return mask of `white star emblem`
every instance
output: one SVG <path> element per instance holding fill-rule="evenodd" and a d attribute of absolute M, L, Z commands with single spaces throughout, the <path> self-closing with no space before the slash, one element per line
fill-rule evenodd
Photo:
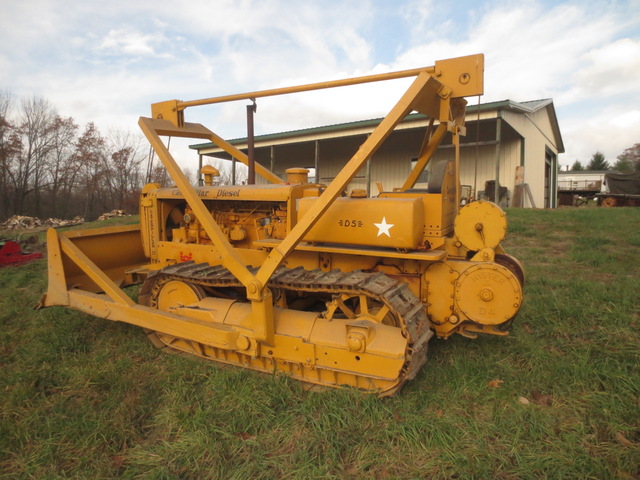
<path fill-rule="evenodd" d="M 386 217 L 383 217 L 382 222 L 380 223 L 374 223 L 374 225 L 378 228 L 378 232 L 377 236 L 379 236 L 383 234 L 389 237 L 390 237 L 390 233 L 389 232 L 390 228 L 394 226 L 394 224 L 388 224 L 386 221 Z"/>

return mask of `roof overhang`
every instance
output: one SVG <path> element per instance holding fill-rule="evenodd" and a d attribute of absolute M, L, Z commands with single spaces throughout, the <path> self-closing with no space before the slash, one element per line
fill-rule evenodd
<path fill-rule="evenodd" d="M 254 141 L 255 147 L 288 144 L 342 137 L 350 137 L 370 134 L 382 120 L 382 118 L 376 118 L 351 122 L 255 136 Z M 518 102 L 507 100 L 492 102 L 467 106 L 465 123 L 470 124 L 477 121 L 499 118 L 501 110 L 511 110 L 518 113 L 527 114 L 536 112 L 545 107 L 547 111 L 559 153 L 564 153 L 564 147 L 552 99 L 525 102 Z M 411 113 L 396 128 L 396 130 L 410 129 L 424 127 L 429 123 L 428 117 L 420 113 Z M 197 150 L 200 154 L 213 155 L 224 151 L 212 143 L 190 145 L 191 149 Z M 229 143 L 241 149 L 247 147 L 247 137 L 228 140 Z"/>

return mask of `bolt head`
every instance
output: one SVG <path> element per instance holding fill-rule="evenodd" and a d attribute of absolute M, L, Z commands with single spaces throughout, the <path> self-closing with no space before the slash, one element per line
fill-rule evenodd
<path fill-rule="evenodd" d="M 488 302 L 492 300 L 494 296 L 493 292 L 490 288 L 485 288 L 480 291 L 479 295 L 482 301 Z"/>

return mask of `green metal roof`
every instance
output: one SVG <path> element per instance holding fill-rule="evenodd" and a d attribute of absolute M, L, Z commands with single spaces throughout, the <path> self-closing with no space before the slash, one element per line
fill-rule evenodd
<path fill-rule="evenodd" d="M 255 136 L 255 142 L 261 142 L 276 141 L 281 139 L 301 137 L 377 126 L 381 122 L 383 118 L 376 118 L 374 119 L 362 120 L 337 124 L 322 126 Z M 505 100 L 467 106 L 466 111 L 467 115 L 484 111 L 509 109 L 525 113 L 532 113 L 544 107 L 551 106 L 550 113 L 552 117 L 552 124 L 558 126 L 552 99 L 542 99 L 533 101 L 521 102 L 517 102 L 510 100 Z M 213 142 L 190 145 L 190 148 L 198 151 L 210 148 L 219 148 Z M 414 121 L 428 118 L 422 113 L 414 113 L 407 116 L 403 122 Z M 246 137 L 227 140 L 231 145 L 240 145 L 248 143 Z M 559 139 L 560 153 L 565 152 L 560 134 L 559 129 L 554 128 L 555 132 Z"/>

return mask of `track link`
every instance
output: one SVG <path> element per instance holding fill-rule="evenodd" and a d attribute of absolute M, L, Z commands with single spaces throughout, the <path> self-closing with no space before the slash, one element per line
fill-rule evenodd
<path fill-rule="evenodd" d="M 330 271 L 314 270 L 307 270 L 302 267 L 290 269 L 281 266 L 273 274 L 267 286 L 274 291 L 307 292 L 318 295 L 323 294 L 335 297 L 343 294 L 352 295 L 363 295 L 386 306 L 397 321 L 404 337 L 409 339 L 403 367 L 394 386 L 383 391 L 376 387 L 371 389 L 366 386 L 372 383 L 363 378 L 356 382 L 359 388 L 375 391 L 382 395 L 389 395 L 395 392 L 408 380 L 414 378 L 426 360 L 428 340 L 434 335 L 423 305 L 405 283 L 399 282 L 380 272 L 368 272 L 357 270 L 346 272 L 336 269 Z M 176 280 L 210 289 L 231 288 L 243 288 L 242 284 L 224 267 L 190 261 L 165 267 L 149 277 L 142 286 L 139 296 L 139 303 L 153 307 L 157 307 L 156 299 L 162 286 L 169 281 Z M 304 381 L 331 386 L 341 386 L 330 381 L 295 375 Z M 241 362 L 224 360 L 217 353 L 215 359 L 228 363 L 239 364 L 260 370 L 265 370 Z M 199 344 L 191 353 L 207 357 L 204 346 Z M 252 273 L 257 272 L 258 268 L 250 267 Z M 165 341 L 165 345 L 173 347 Z"/>

